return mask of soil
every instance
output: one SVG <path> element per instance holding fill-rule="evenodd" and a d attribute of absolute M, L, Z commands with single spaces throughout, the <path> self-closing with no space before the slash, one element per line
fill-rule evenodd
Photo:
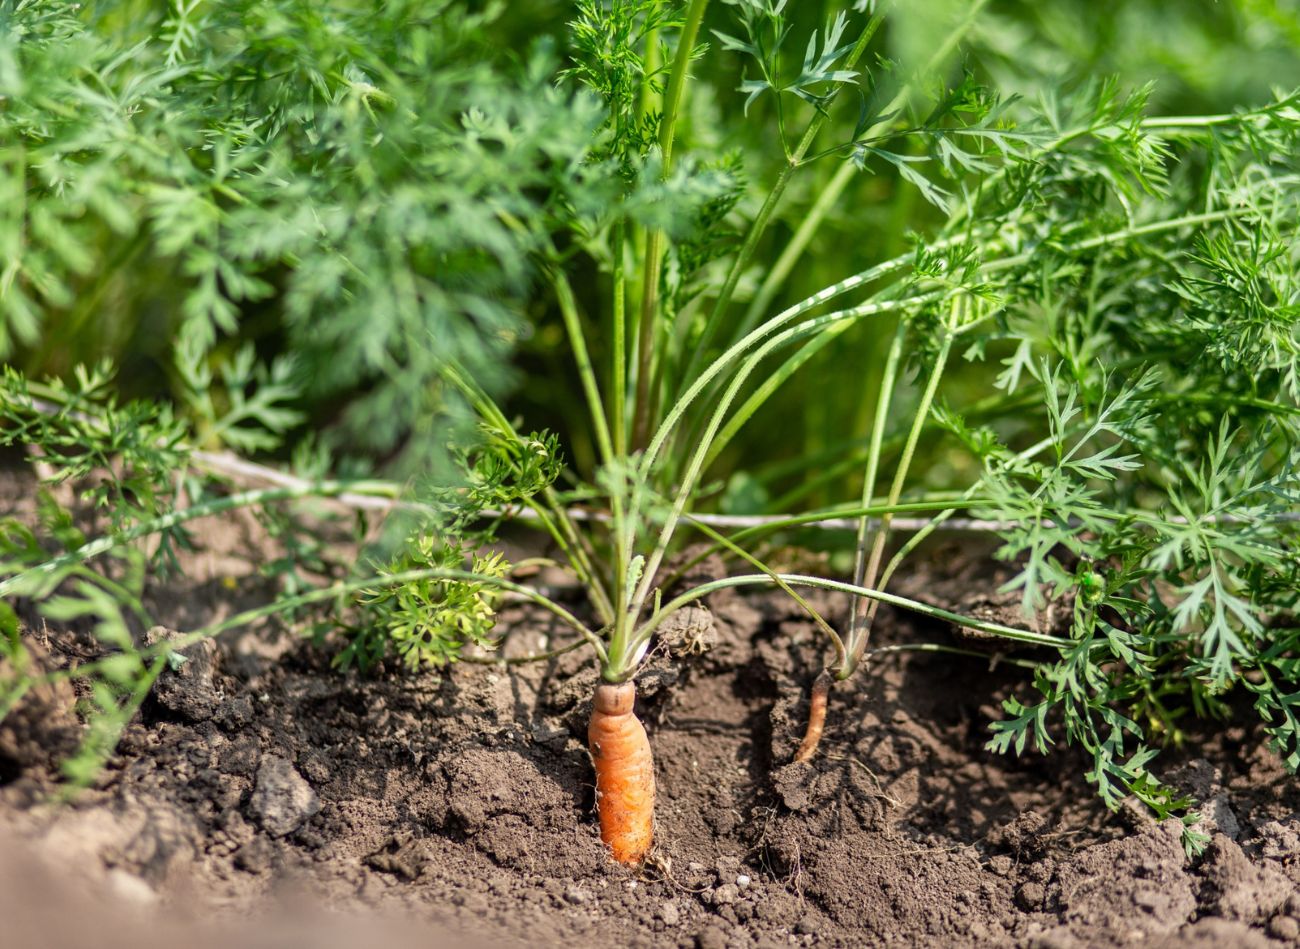
<path fill-rule="evenodd" d="M 533 666 L 461 664 L 440 674 L 389 667 L 367 677 L 331 668 L 331 650 L 270 623 L 189 648 L 189 661 L 164 675 L 97 783 L 68 803 L 53 803 L 59 764 L 81 737 L 76 687 L 37 689 L 0 727 L 0 913 L 12 946 L 272 943 L 284 931 L 320 946 L 383 939 L 389 945 L 673 946 L 727 949 L 785 946 L 1260 946 L 1300 940 L 1300 793 L 1246 716 L 1205 727 L 1159 759 L 1165 778 L 1202 800 L 1212 843 L 1198 859 L 1184 855 L 1177 822 L 1157 823 L 1134 806 L 1106 812 L 1082 777 L 1088 765 L 1068 748 L 1015 760 L 983 749 L 1001 698 L 1028 690 L 1027 671 L 990 658 L 909 653 L 884 658 L 832 694 L 827 733 L 812 764 L 791 764 L 806 713 L 806 690 L 825 658 L 819 633 L 787 599 L 721 591 L 668 632 L 640 683 L 639 709 L 655 750 L 659 791 L 656 853 L 638 872 L 614 865 L 601 847 L 593 812 L 593 780 L 582 737 L 597 668 L 585 649 Z M 256 573 L 268 543 L 253 518 L 234 516 L 201 525 L 187 575 L 150 595 L 159 637 L 264 601 L 271 589 Z M 951 541 L 936 548 L 898 591 L 944 605 L 998 610 L 989 559 Z M 96 646 L 84 627 L 53 628 L 26 614 L 25 638 L 40 662 L 57 668 L 93 656 Z M 500 615 L 507 656 L 544 648 L 558 632 L 536 612 L 510 605 Z M 877 643 L 952 642 L 952 629 L 885 609 L 877 622 Z M 0 484 L 0 508 L 24 517 L 31 505 L 31 482 L 7 473 Z M 815 600 L 834 622 L 843 618 L 847 603 L 826 595 Z"/>

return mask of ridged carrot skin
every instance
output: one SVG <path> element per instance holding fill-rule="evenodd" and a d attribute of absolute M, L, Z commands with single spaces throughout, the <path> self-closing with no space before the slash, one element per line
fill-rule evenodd
<path fill-rule="evenodd" d="M 602 838 L 618 862 L 638 865 L 644 858 L 652 845 L 655 792 L 654 764 L 650 745 L 644 728 L 633 712 L 637 690 L 632 682 L 618 684 L 601 683 L 596 688 L 588 732 L 589 749 L 596 775 L 596 799 Z"/>

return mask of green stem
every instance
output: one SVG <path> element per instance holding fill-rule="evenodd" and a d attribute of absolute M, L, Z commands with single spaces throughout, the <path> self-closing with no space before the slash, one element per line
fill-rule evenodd
<path fill-rule="evenodd" d="M 1227 220 L 1249 212 L 1250 208 L 1238 207 L 1174 218 L 1126 228 L 1060 247 L 1063 253 L 1075 253 L 1126 241 L 1133 238 L 1199 224 Z M 1021 265 L 1032 259 L 1032 253 L 1024 253 L 991 261 L 981 266 L 982 271 L 998 271 Z"/>
<path fill-rule="evenodd" d="M 726 390 L 712 410 L 709 424 L 690 460 L 660 534 L 658 542 L 647 560 L 641 580 L 628 608 L 628 616 L 633 620 L 638 616 L 647 599 L 657 571 L 665 555 L 678 522 L 693 491 L 713 440 L 732 401 L 751 373 L 772 350 L 802 336 L 825 331 L 827 326 L 841 321 L 886 312 L 918 300 L 872 303 L 826 315 L 780 332 L 763 343 L 736 372 Z M 665 420 L 659 432 L 642 459 L 642 473 L 648 479 L 648 474 L 666 431 L 681 415 L 689 398 L 684 396 Z M 692 391 L 699 391 L 723 363 L 717 363 L 701 376 Z"/>
<path fill-rule="evenodd" d="M 743 317 L 736 335 L 742 336 L 755 326 L 767 310 L 824 220 L 828 212 L 838 201 L 841 194 L 856 172 L 855 166 L 850 162 L 845 162 L 840 165 L 835 174 L 803 217 L 794 234 L 764 279 Z"/>
<path fill-rule="evenodd" d="M 769 506 L 776 510 L 786 510 L 794 507 L 815 490 L 843 479 L 850 474 L 857 478 L 863 470 L 866 460 L 866 452 L 870 437 L 850 443 L 861 444 L 863 450 L 841 458 L 838 462 L 827 464 L 815 457 L 806 460 L 803 468 L 817 473 L 804 478 L 800 483 L 770 502 Z M 906 438 L 906 433 L 901 431 L 885 436 L 881 454 L 882 461 L 901 448 Z M 932 420 L 926 423 L 926 430 L 936 426 Z M 975 418 L 973 410 L 967 418 Z M 766 481 L 772 479 L 758 479 Z"/>
<path fill-rule="evenodd" d="M 556 296 L 592 419 L 593 428 L 603 463 L 608 464 L 616 458 L 595 371 L 591 361 L 571 285 L 557 262 L 553 260 L 547 272 Z"/>
<path fill-rule="evenodd" d="M 637 354 L 638 368 L 634 413 L 633 442 L 639 446 L 647 435 L 654 413 L 653 402 L 657 395 L 651 388 L 651 378 L 654 371 L 654 351 L 658 295 L 663 249 L 663 233 L 657 229 L 649 229 L 647 233 Z M 661 177 L 666 180 L 671 170 L 676 127 L 688 75 L 690 62 L 701 22 L 709 0 L 692 0 L 685 18 L 664 100 L 664 108 L 659 131 L 659 144 L 662 164 Z"/>
<path fill-rule="evenodd" d="M 910 253 L 897 256 L 831 285 L 795 304 L 753 330 L 730 348 L 702 376 L 711 381 L 720 369 L 717 362 L 726 362 L 767 334 L 826 302 L 907 268 L 915 260 L 915 254 Z M 1060 245 L 1059 250 L 1065 254 L 1076 253 L 1150 234 L 1247 215 L 1253 211 L 1246 205 L 1124 228 L 1075 243 Z M 981 270 L 998 271 L 1023 264 L 1031 260 L 1032 254 L 1024 253 L 1010 257 L 991 260 L 981 265 Z M 974 233 L 947 237 L 931 243 L 930 249 L 936 251 L 963 244 L 983 236 Z M 701 387 L 698 380 L 687 391 L 686 395 L 693 398 Z"/>
<path fill-rule="evenodd" d="M 296 486 L 255 490 L 232 495 L 166 514 L 114 535 L 100 537 L 74 550 L 22 571 L 0 582 L 0 596 L 15 595 L 32 595 L 40 589 L 42 579 L 56 576 L 66 568 L 81 564 L 113 549 L 194 519 L 213 515 L 239 508 L 311 496 L 328 497 L 343 493 L 370 494 L 392 498 L 394 491 L 391 483 L 360 480 L 356 481 L 318 481 Z"/>
<path fill-rule="evenodd" d="M 900 320 L 892 339 L 877 391 L 875 413 L 862 488 L 862 506 L 867 506 L 874 497 L 884 434 L 907 330 L 906 322 Z M 867 580 L 867 544 L 871 525 L 869 516 L 862 516 L 857 535 L 854 575 L 854 583 L 859 586 L 870 585 Z M 851 612 L 848 635 L 851 643 L 856 641 L 868 621 L 867 612 L 868 600 L 854 600 Z M 885 525 L 881 523 L 876 536 L 883 534 Z"/>
<path fill-rule="evenodd" d="M 1007 657 L 1000 654 L 933 643 L 907 643 L 873 647 L 866 652 L 868 656 L 877 656 L 915 652 L 948 654 L 985 659 L 992 663 L 1009 665 L 1032 670 L 1037 669 L 1042 663 L 1017 657 Z"/>
<path fill-rule="evenodd" d="M 689 67 L 701 23 L 709 0 L 692 0 L 685 17 L 668 85 L 665 92 L 662 118 L 659 133 L 659 142 L 663 163 L 663 176 L 666 177 L 670 169 L 675 138 L 675 131 L 689 71 Z"/>
<path fill-rule="evenodd" d="M 714 440 L 705 467 L 706 471 L 738 432 L 770 397 L 777 391 L 809 360 L 853 325 L 847 322 L 831 328 L 815 337 L 786 359 L 782 365 L 766 376 L 745 401 Z M 804 457 L 824 455 L 825 451 L 810 448 L 804 453 Z M 887 292 L 876 295 L 876 299 L 890 299 L 893 294 Z"/>
<path fill-rule="evenodd" d="M 794 173 L 829 117 L 828 103 L 813 116 L 799 142 L 789 156 L 754 220 L 739 251 L 733 260 L 700 339 L 687 366 L 683 379 L 690 379 L 704 358 L 724 317 L 742 273 L 747 266 Z M 844 63 L 843 69 L 853 70 L 885 18 L 879 14 L 870 18 Z"/>
<path fill-rule="evenodd" d="M 603 463 L 608 466 L 623 456 L 615 454 L 594 369 L 586 345 L 571 286 L 567 278 L 556 264 L 551 270 L 551 276 L 583 387 L 590 409 Z M 613 581 L 614 599 L 610 602 L 601 585 L 593 583 L 593 597 L 602 616 L 617 623 L 619 615 L 613 604 L 622 602 L 624 595 L 622 591 L 624 567 L 621 545 L 616 545 Z M 617 491 L 610 495 L 611 510 L 616 526 L 623 522 L 622 499 Z M 594 569 L 590 575 L 595 579 Z"/>
<path fill-rule="evenodd" d="M 1073 640 L 1028 630 L 1019 629 L 959 614 L 934 606 L 882 591 L 818 577 L 794 574 L 779 574 L 780 578 L 787 584 L 832 590 L 870 599 L 981 632 L 1029 645 L 1044 646 L 1063 650 L 1073 648 L 1077 645 Z M 675 611 L 718 590 L 736 587 L 773 585 L 773 579 L 764 574 L 729 577 L 707 582 L 683 593 L 658 609 L 638 631 L 638 640 L 647 640 L 664 620 Z M 1099 649 L 1106 644 L 1098 642 Z"/>
<path fill-rule="evenodd" d="M 888 512 L 896 514 L 913 513 L 922 513 L 941 510 L 947 513 L 954 503 L 951 498 L 940 501 L 912 502 L 899 504 L 894 506 L 879 505 L 863 508 L 836 508 L 810 512 L 800 515 L 773 519 L 764 523 L 740 529 L 728 539 L 733 544 L 758 536 L 805 525 L 865 516 L 876 517 Z M 662 587 L 671 588 L 693 567 L 723 549 L 727 549 L 727 545 L 715 543 L 694 554 L 665 578 Z M 965 499 L 962 504 L 969 506 L 986 503 L 988 499 Z M 689 518 L 688 523 L 693 526 L 700 523 L 696 518 Z"/>
<path fill-rule="evenodd" d="M 970 498 L 981 485 L 976 484 L 967 489 L 962 496 L 962 505 L 956 505 L 940 512 L 926 526 L 915 532 L 911 538 L 894 554 L 881 575 L 880 586 L 886 587 L 889 581 L 907 556 L 961 507 L 977 503 Z M 1025 461 L 1054 444 L 1054 438 L 1048 437 L 1018 453 L 1016 457 L 1017 461 Z"/>
<path fill-rule="evenodd" d="M 566 557 L 579 580 L 587 586 L 594 607 L 603 622 L 610 622 L 613 615 L 612 606 L 602 584 L 593 569 L 590 556 L 579 533 L 564 509 L 554 498 L 552 490 L 548 487 L 544 495 L 548 503 L 544 505 L 531 498 L 526 503 L 529 509 L 533 511 L 543 529 L 555 542 Z M 552 518 L 552 513 L 558 513 L 558 518 Z"/>
<path fill-rule="evenodd" d="M 614 259 L 613 276 L 612 327 L 612 347 L 611 410 L 613 451 L 616 457 L 625 457 L 627 453 L 626 412 L 627 385 L 626 320 L 625 223 L 620 220 L 614 224 L 612 242 Z"/>
<path fill-rule="evenodd" d="M 797 603 L 826 635 L 831 640 L 839 660 L 843 661 L 846 655 L 844 643 L 838 633 L 810 603 L 781 578 L 779 574 L 733 541 L 699 520 L 686 515 L 687 523 L 711 538 L 715 542 L 770 577 L 777 586 Z"/>
<path fill-rule="evenodd" d="M 746 378 L 772 350 L 788 341 L 792 335 L 808 331 L 806 325 L 793 328 L 770 339 L 756 350 L 739 369 L 710 415 L 710 420 L 699 446 L 693 454 L 673 500 L 670 512 L 665 520 L 656 544 L 645 563 L 641 578 L 627 608 L 623 626 L 617 630 L 610 652 L 613 665 L 609 671 L 610 681 L 621 681 L 620 677 L 628 675 L 641 658 L 637 650 L 639 644 L 631 629 L 645 605 L 660 565 L 668 549 L 677 526 L 693 493 L 711 442 L 727 411 Z"/>
<path fill-rule="evenodd" d="M 743 335 L 756 325 L 822 223 L 830 208 L 834 206 L 856 171 L 856 166 L 846 161 L 840 167 L 804 217 L 794 235 L 768 274 L 742 320 L 737 335 Z M 930 76 L 963 38 L 987 0 L 979 0 L 970 6 L 966 15 L 937 48 L 920 72 L 920 76 Z M 916 76 L 908 80 L 879 114 L 889 117 L 905 104 L 916 81 Z M 870 126 L 863 135 L 869 137 L 889 120 Z"/>
<path fill-rule="evenodd" d="M 569 560 L 580 580 L 587 585 L 594 605 L 603 623 L 612 623 L 615 613 L 609 595 L 594 565 L 594 553 L 585 535 L 578 531 L 567 509 L 561 502 L 553 486 L 549 485 L 541 493 L 546 506 L 530 498 L 527 504 L 537 515 L 542 525 Z M 443 368 L 443 374 L 461 391 L 481 417 L 515 440 L 519 440 L 518 432 L 487 393 L 455 367 L 450 365 Z"/>
<path fill-rule="evenodd" d="M 869 273 L 860 274 L 828 287 L 784 311 L 751 332 L 711 362 L 709 366 L 676 401 L 661 423 L 642 456 L 640 467 L 644 473 L 649 472 L 668 438 L 691 404 L 699 397 L 706 387 L 744 353 L 810 310 L 860 284 Z M 938 298 L 937 293 L 900 300 L 872 301 L 827 315 L 796 328 L 802 329 L 815 323 L 819 326 L 832 322 L 899 310 L 910 304 L 929 302 Z"/>
<path fill-rule="evenodd" d="M 945 328 L 939 352 L 913 419 L 913 423 L 896 469 L 888 497 L 889 505 L 896 504 L 901 496 L 920 435 L 926 421 L 950 352 L 959 311 L 965 304 L 964 298 L 959 297 L 953 300 L 949 324 Z M 849 663 L 835 670 L 837 679 L 842 681 L 852 675 L 869 641 L 871 625 L 877 608 L 873 600 L 859 619 L 855 609 L 855 620 L 847 635 L 850 653 Z M 870 586 L 875 584 L 887 541 L 892 514 L 884 514 L 876 532 L 862 581 L 857 585 Z M 860 541 L 865 541 L 865 521 L 864 530 L 859 536 Z M 869 472 L 873 480 L 875 472 Z"/>
<path fill-rule="evenodd" d="M 516 593 L 552 613 L 577 632 L 585 643 L 592 646 L 601 661 L 605 661 L 604 644 L 598 635 L 562 606 L 532 588 L 500 578 L 467 571 L 438 568 L 429 568 L 371 577 L 347 582 L 338 582 L 293 596 L 280 599 L 249 609 L 176 638 L 139 651 L 146 658 L 184 649 L 196 642 L 248 624 L 260 619 L 373 588 L 379 584 L 401 585 L 426 580 L 466 580 Z M 57 670 L 46 679 L 62 676 L 83 676 L 94 671 L 103 660 L 96 660 L 68 670 Z"/>
<path fill-rule="evenodd" d="M 1240 124 L 1242 119 L 1251 115 L 1266 114 L 1267 110 L 1259 110 L 1253 113 L 1226 114 L 1193 116 L 1153 116 L 1142 119 L 1138 124 L 1143 129 L 1159 130 L 1200 129 L 1223 125 L 1231 125 Z"/>
<path fill-rule="evenodd" d="M 647 31 L 645 38 L 644 71 L 645 80 L 643 84 L 637 110 L 638 127 L 644 127 L 645 119 L 662 105 L 661 95 L 654 86 L 654 77 L 659 72 L 661 49 L 658 36 L 658 29 Z"/>

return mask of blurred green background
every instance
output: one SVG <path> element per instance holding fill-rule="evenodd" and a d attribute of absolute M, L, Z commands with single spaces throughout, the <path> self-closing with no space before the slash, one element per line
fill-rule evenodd
<path fill-rule="evenodd" d="M 1033 101 L 1062 87 L 1113 74 L 1128 89 L 1153 82 L 1152 112 L 1189 114 L 1223 112 L 1268 101 L 1272 89 L 1300 84 L 1300 0 L 1189 0 L 1177 3 L 1039 0 L 989 3 L 946 68 L 949 79 L 967 69 L 999 92 Z M 67 275 L 71 291 L 64 303 L 43 303 L 35 336 L 15 341 L 3 358 L 29 376 L 67 376 L 76 364 L 109 358 L 119 367 L 118 384 L 130 396 L 168 396 L 181 388 L 172 351 L 189 278 L 178 255 L 158 246 L 145 226 L 125 240 L 110 226 L 93 227 L 96 207 L 82 208 L 91 262 Z M 870 323 L 848 333 L 795 376 L 784 396 L 770 402 L 714 468 L 715 505 L 743 512 L 840 501 L 856 490 L 857 466 L 829 464 L 868 431 L 869 390 L 890 332 Z M 283 284 L 271 274 L 267 291 L 236 302 L 237 328 L 217 341 L 208 358 L 215 366 L 249 343 L 268 364 L 286 350 L 296 350 L 305 391 L 296 404 L 307 420 L 291 436 L 319 433 L 344 455 L 355 448 L 353 463 L 381 467 L 394 456 L 393 448 L 358 443 L 353 436 L 366 415 L 349 418 L 348 408 L 385 381 L 380 369 L 332 379 L 330 347 L 347 347 L 346 337 L 308 351 L 288 325 Z M 939 213 L 898 179 L 857 172 L 771 304 L 771 311 L 908 248 L 908 234 L 934 227 Z M 750 186 L 735 214 L 751 218 L 783 162 L 770 96 L 759 99 L 745 116 L 738 87 L 744 65 L 737 55 L 718 51 L 697 63 L 693 93 L 679 135 L 680 154 L 737 152 Z M 586 414 L 557 311 L 548 293 L 502 291 L 531 327 L 515 344 L 513 375 L 499 380 L 508 410 L 523 417 L 526 428 L 552 428 L 580 464 L 593 458 Z M 483 42 L 469 44 L 454 62 L 431 61 L 430 69 L 460 69 L 471 59 L 499 71 L 521 70 L 526 51 L 549 43 L 562 58 L 573 8 L 567 2 L 453 3 L 440 16 L 488 13 Z M 891 58 L 905 65 L 931 53 L 941 26 L 967 7 L 955 0 L 899 4 L 863 61 L 868 78 L 887 84 Z M 840 165 L 834 157 L 816 162 L 798 173 L 742 284 L 738 311 Z M 74 14 L 100 33 L 142 38 L 159 33 L 175 6 L 162 0 L 87 4 Z M 966 404 L 987 395 L 997 361 L 959 365 L 944 385 L 951 401 Z M 586 313 L 605 314 L 609 275 L 581 256 L 572 262 L 580 303 Z M 797 38 L 818 28 L 844 4 L 801 2 L 789 4 Z M 851 130 L 858 104 L 840 102 L 826 140 Z M 930 479 L 941 483 L 954 474 L 943 466 L 957 463 L 940 450 L 925 460 Z M 713 3 L 703 32 L 731 28 L 732 8 Z M 788 470 L 788 461 L 820 459 L 821 480 Z M 8 181 L 9 216 L 0 211 L 0 235 L 13 224 L 14 180 Z M 0 2 L 0 32 L 12 25 L 13 4 Z M 369 3 L 334 0 L 331 8 L 368 7 Z M 24 38 L 8 35 L 9 51 L 20 48 Z M 593 356 L 602 364 L 606 355 L 597 342 Z M 407 438 L 416 418 L 394 437 Z"/>

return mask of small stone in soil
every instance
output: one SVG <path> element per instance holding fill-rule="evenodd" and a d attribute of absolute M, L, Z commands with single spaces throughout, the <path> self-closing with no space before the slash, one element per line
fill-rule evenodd
<path fill-rule="evenodd" d="M 675 904 L 670 901 L 661 905 L 658 911 L 658 915 L 665 925 L 670 927 L 677 926 L 680 922 L 680 912 Z"/>
<path fill-rule="evenodd" d="M 272 837 L 281 837 L 293 832 L 320 810 L 320 802 L 315 792 L 286 758 L 274 755 L 264 757 L 257 771 L 256 784 L 249 804 L 250 812 Z"/>
<path fill-rule="evenodd" d="M 713 903 L 718 906 L 727 905 L 734 903 L 738 897 L 739 893 L 738 888 L 735 884 L 726 884 L 715 888 L 713 895 Z"/>
<path fill-rule="evenodd" d="M 409 881 L 417 879 L 422 871 L 425 861 L 413 837 L 409 834 L 396 834 L 391 836 L 379 850 L 365 857 L 364 864 L 380 872 L 393 874 Z M 298 835 L 299 839 L 306 836 L 305 832 Z"/>

